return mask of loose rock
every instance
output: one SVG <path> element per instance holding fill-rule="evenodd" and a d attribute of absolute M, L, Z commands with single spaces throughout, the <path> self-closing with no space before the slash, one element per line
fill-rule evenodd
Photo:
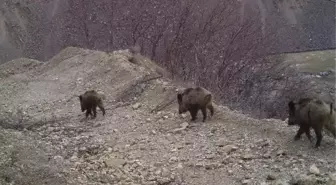
<path fill-rule="evenodd" d="M 136 104 L 132 105 L 132 108 L 135 110 L 141 107 L 141 104 L 139 103 L 134 103 Z"/>
<path fill-rule="evenodd" d="M 174 134 L 176 132 L 179 132 L 184 130 L 190 125 L 186 122 L 183 122 L 181 125 L 181 127 L 173 130 Z"/>
<path fill-rule="evenodd" d="M 268 174 L 266 179 L 269 180 L 275 180 L 276 178 L 274 174 Z"/>
<path fill-rule="evenodd" d="M 336 173 L 332 173 L 334 174 L 329 174 L 329 178 L 327 182 L 327 185 L 336 185 Z"/>
<path fill-rule="evenodd" d="M 253 157 L 253 155 L 249 154 L 244 154 L 242 157 L 243 160 L 251 160 Z"/>
<path fill-rule="evenodd" d="M 237 150 L 239 148 L 237 146 L 233 145 L 227 145 L 223 147 L 223 151 L 227 154 L 231 154 L 230 153 Z"/>
<path fill-rule="evenodd" d="M 277 153 L 278 157 L 280 155 L 286 155 L 286 152 L 282 150 L 279 150 Z"/>
<path fill-rule="evenodd" d="M 291 180 L 291 184 L 298 185 L 318 185 L 318 180 L 314 176 L 310 175 L 309 176 L 304 174 L 300 174 L 302 175 L 294 176 L 295 177 Z"/>
<path fill-rule="evenodd" d="M 245 179 L 243 180 L 242 181 L 242 185 L 246 185 L 250 184 L 250 180 L 249 179 Z"/>
<path fill-rule="evenodd" d="M 289 185 L 289 183 L 284 180 L 280 179 L 278 180 L 273 184 L 271 185 Z"/>
<path fill-rule="evenodd" d="M 103 162 L 107 165 L 106 166 L 115 168 L 118 167 L 122 166 L 126 164 L 126 161 L 124 159 L 110 158 L 112 159 L 108 159 L 105 161 Z"/>
<path fill-rule="evenodd" d="M 320 175 L 320 172 L 318 168 L 317 168 L 315 164 L 311 165 L 311 166 L 309 170 L 310 173 L 318 175 L 319 173 Z"/>

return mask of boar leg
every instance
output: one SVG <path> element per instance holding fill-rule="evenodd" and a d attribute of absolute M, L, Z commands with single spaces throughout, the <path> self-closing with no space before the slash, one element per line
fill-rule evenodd
<path fill-rule="evenodd" d="M 310 142 L 312 142 L 312 138 L 310 132 L 310 127 L 307 126 L 305 129 L 305 133 Z"/>
<path fill-rule="evenodd" d="M 205 122 L 207 115 L 206 107 L 205 107 L 201 109 L 203 116 L 203 122 Z"/>
<path fill-rule="evenodd" d="M 322 134 L 322 124 L 315 124 L 313 127 L 314 130 L 316 135 L 317 139 L 315 146 L 315 148 L 318 148 L 319 147 L 323 137 Z"/>
<path fill-rule="evenodd" d="M 87 108 L 86 113 L 86 117 L 87 119 L 89 115 L 92 115 L 91 110 L 91 108 Z"/>
<path fill-rule="evenodd" d="M 301 124 L 299 129 L 297 133 L 294 138 L 295 141 L 300 139 L 302 134 L 304 133 L 306 129 L 305 126 L 304 126 Z"/>
<path fill-rule="evenodd" d="M 91 109 L 93 109 L 93 118 L 96 118 L 97 110 L 96 111 L 97 106 L 95 106 Z"/>
<path fill-rule="evenodd" d="M 104 103 L 100 103 L 99 105 L 98 103 L 98 106 L 102 112 L 104 117 L 105 113 L 105 110 L 103 104 Z"/>
<path fill-rule="evenodd" d="M 212 117 L 214 113 L 214 110 L 213 105 L 209 105 L 208 108 L 210 111 Z"/>
<path fill-rule="evenodd" d="M 192 106 L 194 107 L 191 107 L 189 111 L 192 118 L 191 121 L 195 121 L 197 117 L 198 109 L 199 108 Z"/>

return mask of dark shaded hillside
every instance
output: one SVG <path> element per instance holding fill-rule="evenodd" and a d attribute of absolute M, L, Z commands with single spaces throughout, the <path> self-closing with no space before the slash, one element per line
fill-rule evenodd
<path fill-rule="evenodd" d="M 335 36 L 335 7 L 336 3 L 334 1 L 330 1 L 326 0 L 327 1 L 311 1 L 309 6 L 303 10 L 303 14 L 300 16 L 300 20 L 302 20 L 303 34 L 306 34 L 306 37 L 311 38 L 305 41 L 310 41 L 306 44 L 302 44 L 310 48 L 318 49 L 327 47 L 334 48 L 336 43 Z"/>
<path fill-rule="evenodd" d="M 261 22 L 264 21 L 266 31 L 275 34 L 277 38 L 276 43 L 268 46 L 272 48 L 271 53 L 293 52 L 329 49 L 335 48 L 335 2 L 327 0 L 299 0 L 295 1 L 291 0 L 276 1 L 258 0 L 245 2 L 245 12 L 244 17 L 249 17 L 253 14 L 253 17 L 259 17 Z"/>

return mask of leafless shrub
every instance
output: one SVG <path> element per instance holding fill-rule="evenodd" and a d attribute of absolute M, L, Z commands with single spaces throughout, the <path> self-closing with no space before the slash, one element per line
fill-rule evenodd
<path fill-rule="evenodd" d="M 287 114 L 287 103 L 291 100 L 297 100 L 304 97 L 317 97 L 322 98 L 324 101 L 331 102 L 335 101 L 333 97 L 328 96 L 329 90 L 334 93 L 336 89 L 330 89 L 329 84 L 320 84 L 313 78 L 298 72 L 296 68 L 288 64 L 283 63 L 280 57 L 279 61 L 275 60 L 267 60 L 263 62 L 264 66 L 259 66 L 254 73 L 249 73 L 244 82 L 236 86 L 239 90 L 236 101 L 234 101 L 236 106 L 253 115 L 260 118 L 286 118 Z"/>

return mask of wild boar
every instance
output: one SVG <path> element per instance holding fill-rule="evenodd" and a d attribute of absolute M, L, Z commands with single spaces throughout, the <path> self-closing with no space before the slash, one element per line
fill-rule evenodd
<path fill-rule="evenodd" d="M 294 103 L 293 101 L 288 102 L 289 112 L 288 125 L 299 125 L 300 128 L 294 138 L 296 140 L 300 139 L 301 135 L 305 132 L 310 142 L 311 140 L 310 130 L 311 126 L 314 129 L 317 139 L 315 146 L 317 149 L 320 145 L 322 140 L 322 131 L 324 127 L 336 138 L 335 115 L 335 111 L 332 103 L 328 104 L 321 100 L 316 98 L 302 98 L 298 102 Z"/>
<path fill-rule="evenodd" d="M 79 95 L 79 98 L 82 112 L 84 112 L 86 109 L 86 118 L 88 118 L 88 115 L 91 115 L 91 117 L 96 118 L 97 110 L 96 112 L 97 105 L 103 113 L 103 117 L 105 114 L 105 110 L 102 99 L 104 99 L 94 90 L 90 90 L 88 91 L 87 91 L 83 94 Z M 93 110 L 93 114 L 92 116 L 92 112 Z"/>
<path fill-rule="evenodd" d="M 182 93 L 178 93 L 177 95 L 177 99 L 179 107 L 179 114 L 185 113 L 185 112 L 189 111 L 191 116 L 191 121 L 195 121 L 197 118 L 197 114 L 199 109 L 201 109 L 203 116 L 203 121 L 204 123 L 207 117 L 207 107 L 210 111 L 212 117 L 214 113 L 214 109 L 212 103 L 212 96 L 211 92 L 210 92 L 204 88 L 200 87 L 196 87 L 194 88 L 189 88 L 185 89 Z"/>

